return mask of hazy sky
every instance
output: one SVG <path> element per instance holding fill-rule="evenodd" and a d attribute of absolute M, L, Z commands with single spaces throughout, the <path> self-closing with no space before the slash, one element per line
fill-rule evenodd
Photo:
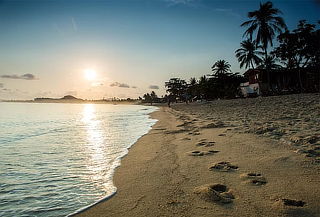
<path fill-rule="evenodd" d="M 164 94 L 164 82 L 171 77 L 179 77 L 185 79 L 192 77 L 199 77 L 210 72 L 211 64 L 220 59 L 225 59 L 231 64 L 233 72 L 242 72 L 233 52 L 239 47 L 244 29 L 240 27 L 241 23 L 247 20 L 247 12 L 257 9 L 260 1 L 252 0 L 107 0 L 101 1 L 85 0 L 69 0 L 13 1 L 0 1 L 0 99 L 31 99 L 35 97 L 61 97 L 67 94 L 71 94 L 83 98 L 136 97 L 153 89 L 159 95 Z M 320 4 L 313 0 L 274 0 L 274 5 L 281 10 L 289 29 L 293 29 L 299 20 L 305 19 L 312 23 L 320 19 Z M 91 69 L 96 71 L 97 75 L 95 79 L 90 81 L 84 77 L 84 69 Z"/>

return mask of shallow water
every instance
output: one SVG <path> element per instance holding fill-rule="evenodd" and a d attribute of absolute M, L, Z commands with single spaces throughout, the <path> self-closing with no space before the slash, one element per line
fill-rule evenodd
<path fill-rule="evenodd" d="M 12 103 L 0 103 L 0 216 L 64 216 L 93 203 L 98 200 L 114 193 L 116 189 L 112 182 L 113 171 L 120 163 L 120 159 L 128 152 L 128 148 L 140 137 L 148 132 L 156 121 L 149 118 L 148 114 L 156 110 L 155 107 L 124 105 L 92 104 L 44 104 Z"/>

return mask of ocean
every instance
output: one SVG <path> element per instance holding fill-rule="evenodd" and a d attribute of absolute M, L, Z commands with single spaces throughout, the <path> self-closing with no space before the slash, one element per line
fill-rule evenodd
<path fill-rule="evenodd" d="M 116 188 L 113 184 L 112 179 L 115 168 L 120 165 L 121 158 L 127 154 L 129 149 L 140 137 L 148 132 L 156 121 L 150 118 L 149 114 L 157 109 L 156 107 L 133 105 L 87 104 L 70 104 L 54 103 L 50 104 L 26 103 L 0 103 L 0 216 L 4 217 L 21 216 L 65 216 L 111 195 L 116 192 Z"/>

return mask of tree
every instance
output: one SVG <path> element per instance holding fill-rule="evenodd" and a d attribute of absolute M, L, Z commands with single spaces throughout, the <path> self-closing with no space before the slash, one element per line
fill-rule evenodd
<path fill-rule="evenodd" d="M 227 61 L 223 60 L 218 60 L 218 61 L 214 63 L 214 64 L 211 68 L 215 75 L 220 74 L 226 73 L 230 71 L 230 68 L 231 66 Z"/>
<path fill-rule="evenodd" d="M 244 65 L 246 69 L 252 67 L 253 70 L 255 64 L 256 66 L 260 64 L 262 60 L 260 57 L 262 54 L 263 56 L 263 52 L 258 49 L 262 49 L 262 46 L 258 45 L 256 45 L 256 42 L 249 39 L 246 40 L 241 42 L 241 48 L 237 49 L 235 52 L 239 62 L 240 62 L 240 68 L 243 68 Z"/>
<path fill-rule="evenodd" d="M 273 40 L 277 33 L 279 34 L 283 32 L 284 29 L 287 29 L 286 25 L 282 17 L 278 16 L 278 15 L 283 13 L 278 9 L 274 8 L 272 2 L 269 1 L 265 3 L 260 3 L 260 9 L 247 13 L 250 20 L 245 22 L 240 25 L 243 27 L 248 27 L 243 36 L 249 36 L 250 39 L 252 39 L 254 33 L 256 32 L 256 38 L 255 40 L 257 45 L 261 44 L 264 50 L 264 59 L 267 60 L 268 58 L 268 51 L 267 51 L 269 44 L 272 48 L 273 44 Z M 270 75 L 267 71 L 268 79 L 268 85 L 270 89 Z"/>
<path fill-rule="evenodd" d="M 315 67 L 320 66 L 320 30 L 315 29 L 316 25 L 306 23 L 306 20 L 300 20 L 296 29 L 291 32 L 287 31 L 283 33 L 278 36 L 279 46 L 274 50 L 274 54 L 283 61 L 287 69 L 291 69 L 296 68 L 297 70 L 299 81 L 300 89 L 302 92 L 304 88 L 302 84 L 301 75 L 301 69 L 311 66 L 311 67 Z"/>
<path fill-rule="evenodd" d="M 154 91 L 153 90 L 150 94 L 151 106 L 152 104 L 152 103 L 157 101 L 158 97 Z"/>
<path fill-rule="evenodd" d="M 147 102 L 151 102 L 151 97 L 149 93 L 147 93 L 143 95 L 144 101 Z"/>
<path fill-rule="evenodd" d="M 157 102 L 158 98 L 158 97 L 154 91 L 153 90 L 150 94 L 148 93 L 147 93 L 143 95 L 144 101 L 151 104 L 152 106 L 152 103 Z"/>
<path fill-rule="evenodd" d="M 194 77 L 192 77 L 187 85 L 188 86 L 187 91 L 188 94 L 191 98 L 192 99 L 196 97 L 198 98 L 199 96 L 199 87 L 197 79 Z"/>
<path fill-rule="evenodd" d="M 199 87 L 198 86 L 199 93 L 199 97 L 200 95 L 201 99 L 205 99 L 207 100 L 209 96 L 209 79 L 204 75 L 205 76 L 201 76 L 198 83 Z"/>
<path fill-rule="evenodd" d="M 318 62 L 320 53 L 320 29 L 316 30 L 316 25 L 307 23 L 306 20 L 300 20 L 297 29 L 293 30 L 293 33 L 296 35 L 298 47 L 297 48 L 297 53 L 299 57 L 299 59 L 297 59 L 297 67 L 300 68 L 305 68 L 306 66 L 313 65 L 318 65 L 313 63 L 320 62 Z"/>
<path fill-rule="evenodd" d="M 181 99 L 179 100 L 184 100 L 183 98 L 183 94 L 185 94 L 187 89 L 187 85 L 186 81 L 179 78 L 172 78 L 167 82 L 165 82 L 165 87 L 168 89 L 166 90 L 170 95 L 169 94 L 170 99 L 171 97 L 175 99 L 177 102 L 177 98 Z"/>
<path fill-rule="evenodd" d="M 256 68 L 261 69 L 265 69 L 266 71 L 270 71 L 274 69 L 278 69 L 282 67 L 281 65 L 277 64 L 277 58 L 273 55 L 268 55 L 266 59 L 264 56 L 262 63 Z"/>
<path fill-rule="evenodd" d="M 287 30 L 287 31 L 283 33 L 278 36 L 279 46 L 275 48 L 273 52 L 281 61 L 285 66 L 286 68 L 291 69 L 296 67 L 296 55 L 298 54 L 297 49 L 297 36 L 294 34 L 293 34 Z"/>

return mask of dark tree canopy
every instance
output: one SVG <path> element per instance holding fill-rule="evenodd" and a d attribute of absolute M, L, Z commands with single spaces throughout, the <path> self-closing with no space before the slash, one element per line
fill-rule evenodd
<path fill-rule="evenodd" d="M 246 40 L 241 42 L 240 48 L 235 51 L 237 57 L 240 64 L 240 68 L 246 67 L 244 68 L 248 69 L 246 68 L 250 68 L 254 69 L 256 65 L 257 67 L 262 61 L 261 57 L 263 54 L 262 50 L 261 52 L 262 46 L 258 45 L 256 45 L 256 42 L 249 39 Z"/>

